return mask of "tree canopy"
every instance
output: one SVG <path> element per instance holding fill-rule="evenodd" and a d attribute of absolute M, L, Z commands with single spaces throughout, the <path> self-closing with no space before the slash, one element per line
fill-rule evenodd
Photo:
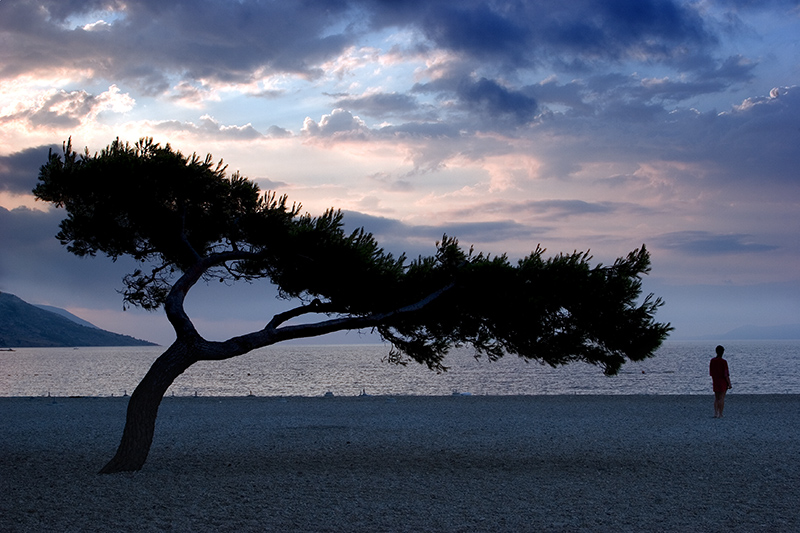
<path fill-rule="evenodd" d="M 672 328 L 654 319 L 661 300 L 651 295 L 641 298 L 641 276 L 650 272 L 650 257 L 644 245 L 609 265 L 592 265 L 588 251 L 545 257 L 541 247 L 517 261 L 463 249 L 455 238 L 444 235 L 432 256 L 413 259 L 386 253 L 365 229 L 344 232 L 341 211 L 330 209 L 318 217 L 302 212 L 300 204 L 289 204 L 287 197 L 260 190 L 257 184 L 213 161 L 212 157 L 189 156 L 145 138 L 133 145 L 116 140 L 99 153 L 78 155 L 67 142 L 61 155 L 51 152 L 33 194 L 66 210 L 57 238 L 78 256 L 134 257 L 142 266 L 124 277 L 123 302 L 151 310 L 163 307 L 176 332 L 176 341 L 155 364 L 130 401 L 126 432 L 136 414 L 138 396 L 157 397 L 153 410 L 174 378 L 196 361 L 228 358 L 287 339 L 314 336 L 338 330 L 372 328 L 393 346 L 392 359 L 402 363 L 413 360 L 441 371 L 449 348 L 471 344 L 479 354 L 494 360 L 509 353 L 555 366 L 581 360 L 598 365 L 608 374 L 616 374 L 625 360 L 638 361 L 651 356 Z M 209 342 L 198 333 L 183 307 L 185 295 L 199 280 L 269 281 L 278 287 L 280 296 L 297 303 L 294 308 L 271 318 L 263 329 L 219 342 Z M 304 315 L 323 316 L 317 322 L 289 325 L 287 320 Z M 105 471 L 136 469 L 142 464 L 121 461 Z"/>

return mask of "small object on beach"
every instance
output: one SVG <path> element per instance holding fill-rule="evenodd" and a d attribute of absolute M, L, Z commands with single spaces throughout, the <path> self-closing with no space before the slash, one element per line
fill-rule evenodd
<path fill-rule="evenodd" d="M 366 393 L 365 389 L 362 388 L 362 390 L 360 394 L 359 393 L 359 397 L 368 397 L 372 395 Z"/>
<path fill-rule="evenodd" d="M 194 396 L 197 397 L 198 397 L 198 393 L 199 392 L 195 391 Z"/>
<path fill-rule="evenodd" d="M 127 392 L 125 389 L 123 392 L 123 397 L 127 397 L 128 395 L 127 396 Z"/>
<path fill-rule="evenodd" d="M 248 396 L 249 397 L 255 397 L 255 396 L 252 392 L 252 390 L 250 390 Z"/>
<path fill-rule="evenodd" d="M 333 392 L 329 391 L 328 391 L 323 395 L 326 397 L 332 397 L 334 396 Z"/>
<path fill-rule="evenodd" d="M 453 396 L 471 396 L 472 394 L 468 392 L 460 392 L 457 390 L 453 390 L 452 395 Z"/>

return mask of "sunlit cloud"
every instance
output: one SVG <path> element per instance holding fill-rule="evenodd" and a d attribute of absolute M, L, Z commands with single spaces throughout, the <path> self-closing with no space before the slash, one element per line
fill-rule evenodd
<path fill-rule="evenodd" d="M 0 117 L 0 123 L 20 123 L 34 129 L 41 127 L 49 127 L 62 128 L 74 127 L 95 120 L 101 112 L 124 113 L 134 108 L 135 100 L 128 94 L 123 94 L 116 85 L 111 85 L 106 92 L 95 95 L 83 90 L 71 91 L 66 91 L 62 89 L 52 89 L 40 92 L 25 102 L 19 102 L 12 109 L 8 108 Z"/>
<path fill-rule="evenodd" d="M 158 122 L 150 124 L 149 129 L 166 137 L 175 133 L 187 134 L 197 138 L 213 138 L 219 140 L 251 140 L 264 136 L 254 128 L 250 123 L 242 126 L 230 125 L 224 125 L 209 115 L 202 115 L 198 123 L 191 122 L 169 121 Z"/>
<path fill-rule="evenodd" d="M 301 132 L 310 137 L 328 138 L 332 137 L 345 138 L 351 140 L 355 137 L 361 139 L 365 138 L 368 128 L 363 120 L 344 109 L 336 108 L 331 113 L 322 116 L 318 123 L 309 117 L 305 119 Z"/>

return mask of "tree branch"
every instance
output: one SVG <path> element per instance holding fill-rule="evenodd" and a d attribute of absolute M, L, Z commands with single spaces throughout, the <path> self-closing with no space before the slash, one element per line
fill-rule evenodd
<path fill-rule="evenodd" d="M 187 337 L 200 337 L 196 329 L 184 308 L 185 297 L 188 292 L 202 277 L 209 269 L 229 261 L 252 258 L 258 255 L 251 252 L 232 251 L 215 253 L 206 257 L 202 257 L 189 268 L 185 270 L 183 275 L 174 283 L 167 296 L 164 305 L 167 316 L 175 331 L 178 338 Z"/>
<path fill-rule="evenodd" d="M 455 283 L 451 283 L 416 302 L 395 310 L 361 316 L 348 316 L 326 320 L 315 323 L 276 327 L 290 318 L 313 312 L 322 312 L 326 304 L 310 304 L 276 315 L 264 329 L 259 331 L 232 338 L 220 343 L 212 343 L 217 345 L 217 349 L 207 350 L 202 359 L 209 360 L 222 360 L 241 355 L 255 349 L 263 347 L 287 340 L 312 337 L 343 330 L 354 330 L 375 327 L 394 317 L 412 313 L 423 309 L 455 286 Z"/>
<path fill-rule="evenodd" d="M 305 314 L 318 313 L 333 313 L 337 312 L 336 307 L 329 303 L 323 303 L 318 299 L 314 299 L 310 304 L 304 305 L 288 311 L 276 314 L 264 329 L 276 329 L 282 324 L 291 319 Z"/>
<path fill-rule="evenodd" d="M 298 338 L 304 338 L 349 329 L 360 329 L 376 326 L 394 317 L 419 311 L 437 299 L 443 294 L 454 287 L 456 283 L 451 283 L 446 286 L 434 292 L 417 302 L 395 310 L 381 313 L 375 313 L 363 316 L 351 316 L 332 319 L 316 323 L 282 327 L 274 330 L 278 337 L 276 342 Z"/>

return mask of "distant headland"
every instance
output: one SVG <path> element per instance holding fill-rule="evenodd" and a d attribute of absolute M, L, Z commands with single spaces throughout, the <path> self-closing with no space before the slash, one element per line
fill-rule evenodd
<path fill-rule="evenodd" d="M 35 347 L 111 346 L 152 346 L 156 344 L 144 340 L 103 330 L 59 308 L 41 307 L 30 304 L 12 294 L 0 292 L 0 348 Z"/>

